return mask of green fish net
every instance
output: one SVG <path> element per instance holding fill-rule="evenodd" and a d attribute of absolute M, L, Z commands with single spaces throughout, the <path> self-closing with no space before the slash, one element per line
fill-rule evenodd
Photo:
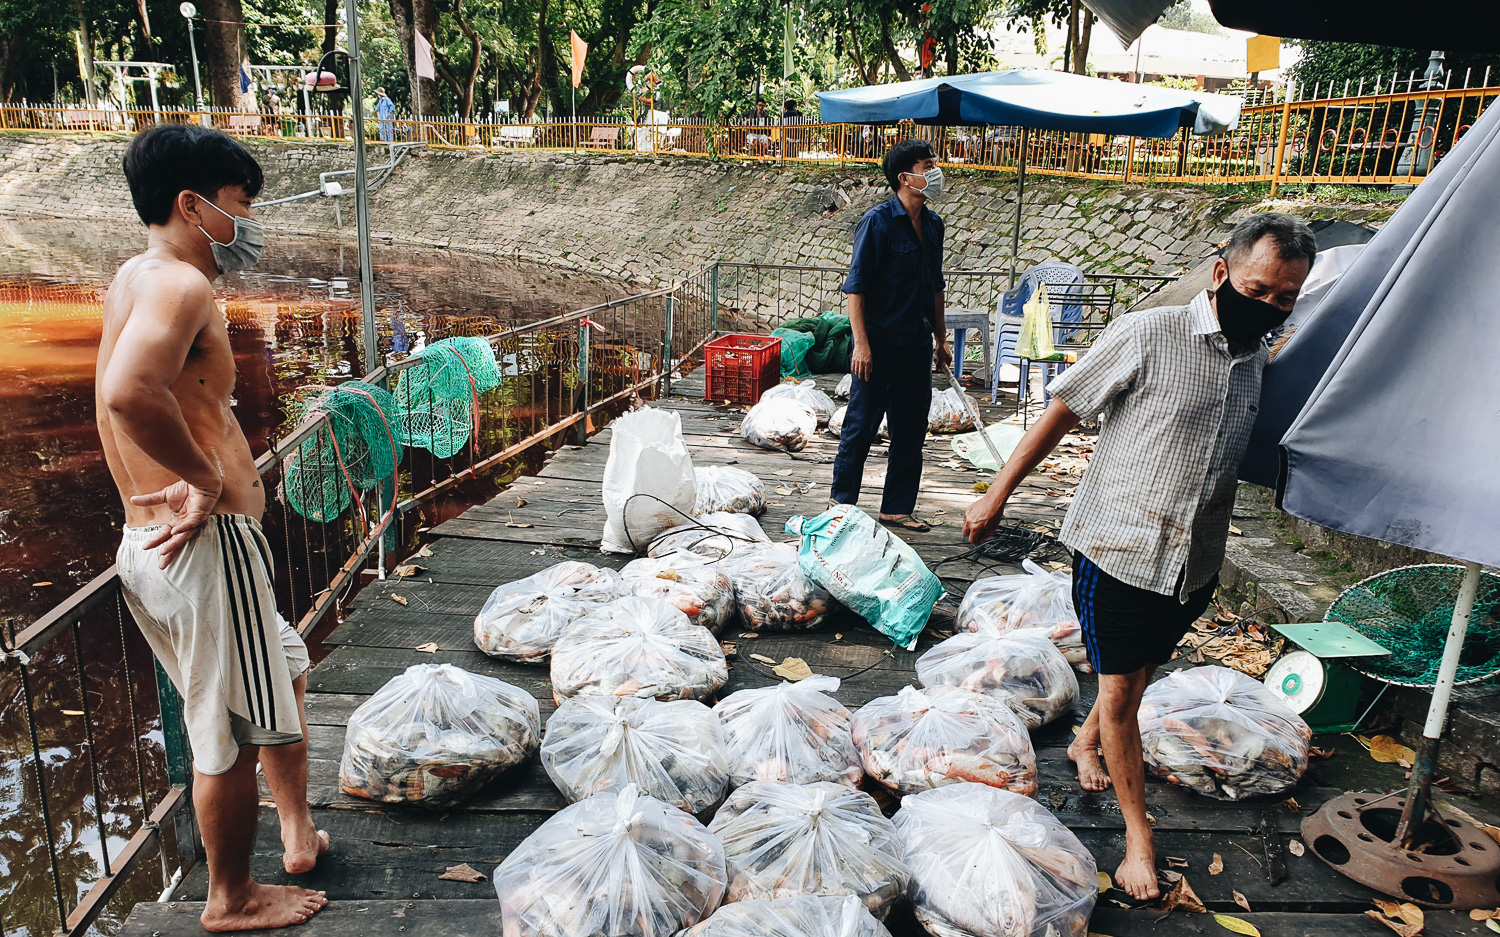
<path fill-rule="evenodd" d="M 396 419 L 397 409 L 393 396 L 378 386 L 358 381 L 348 381 L 336 387 L 307 392 L 292 403 L 290 415 L 297 426 L 315 411 L 327 413 L 329 425 L 302 442 L 284 463 L 283 488 L 288 503 L 303 517 L 321 523 L 336 519 L 352 502 L 351 485 L 362 493 L 380 488 L 383 506 L 388 509 L 393 501 L 395 477 L 401 455 Z M 377 514 L 374 503 L 365 505 L 372 518 Z"/>
<path fill-rule="evenodd" d="M 474 430 L 476 396 L 500 385 L 500 374 L 493 348 L 485 338 L 457 337 L 436 342 L 419 352 L 420 362 L 399 373 L 394 396 L 398 412 L 398 440 L 404 444 L 424 448 L 440 458 L 449 458 L 464 448 Z"/>
<path fill-rule="evenodd" d="M 1425 564 L 1386 571 L 1348 588 L 1330 607 L 1324 620 L 1342 622 L 1391 651 L 1390 656 L 1351 658 L 1348 663 L 1369 676 L 1391 683 L 1414 686 L 1434 686 L 1465 568 L 1455 565 Z M 1456 678 L 1458 683 L 1477 682 L 1500 672 L 1500 577 L 1484 571 L 1481 577 Z"/>

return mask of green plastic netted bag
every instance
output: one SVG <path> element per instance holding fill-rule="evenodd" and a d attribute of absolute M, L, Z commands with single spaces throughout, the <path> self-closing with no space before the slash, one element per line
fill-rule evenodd
<path fill-rule="evenodd" d="M 783 377 L 808 377 L 811 373 L 806 364 L 806 359 L 816 342 L 815 336 L 809 333 L 782 328 L 772 330 L 771 335 L 781 339 L 781 373 Z"/>
<path fill-rule="evenodd" d="M 478 395 L 499 386 L 500 372 L 493 348 L 486 339 L 478 337 L 455 337 L 436 342 L 418 352 L 421 362 L 399 373 L 394 398 L 400 409 L 399 438 L 406 445 L 425 448 L 440 458 L 449 458 L 464 448 L 475 428 Z"/>
<path fill-rule="evenodd" d="M 301 516 L 319 523 L 334 520 L 348 507 L 355 492 L 368 492 L 380 488 L 384 509 L 388 510 L 394 500 L 394 483 L 401 456 L 396 416 L 396 405 L 391 395 L 377 386 L 358 381 L 348 381 L 335 387 L 308 388 L 309 393 L 294 399 L 289 416 L 297 426 L 318 412 L 326 414 L 329 424 L 302 442 L 284 463 L 282 488 L 289 504 Z"/>

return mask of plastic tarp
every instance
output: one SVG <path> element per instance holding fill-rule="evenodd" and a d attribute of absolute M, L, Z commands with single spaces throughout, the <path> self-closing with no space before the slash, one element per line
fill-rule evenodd
<path fill-rule="evenodd" d="M 908 120 L 921 124 L 992 124 L 1052 130 L 1171 138 L 1184 126 L 1203 136 L 1232 130 L 1239 122 L 1241 102 L 1236 97 L 1155 87 L 1036 69 L 1014 70 L 915 80 L 819 93 L 821 118 L 826 122 L 887 123 Z"/>
<path fill-rule="evenodd" d="M 1215 20 L 1228 28 L 1287 38 L 1314 39 L 1426 49 L 1461 50 L 1492 52 L 1496 46 L 1493 29 L 1478 28 L 1474 15 L 1487 7 L 1466 0 L 1433 0 L 1422 5 L 1418 16 L 1411 4 L 1394 0 L 1209 0 Z M 1089 0 L 1087 5 L 1098 14 L 1101 7 L 1117 5 L 1131 0 Z"/>
<path fill-rule="evenodd" d="M 1286 468 L 1282 505 L 1294 515 L 1333 529 L 1492 566 L 1500 564 L 1500 438 L 1496 434 L 1495 400 L 1500 399 L 1500 371 L 1494 359 L 1500 333 L 1495 297 L 1500 293 L 1500 226 L 1500 107 L 1486 112 L 1377 234 L 1268 368 L 1251 452 L 1263 462 L 1269 447 L 1280 439 Z"/>

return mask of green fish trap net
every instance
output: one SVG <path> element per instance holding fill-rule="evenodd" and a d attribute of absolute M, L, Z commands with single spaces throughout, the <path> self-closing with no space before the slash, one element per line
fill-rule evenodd
<path fill-rule="evenodd" d="M 493 348 L 485 338 L 459 337 L 446 339 L 425 347 L 419 354 L 421 362 L 399 373 L 394 396 L 399 415 L 397 423 L 399 441 L 410 446 L 425 448 L 438 458 L 449 458 L 464 448 L 475 428 L 478 396 L 500 384 L 500 373 Z"/>
<path fill-rule="evenodd" d="M 298 426 L 314 412 L 327 413 L 328 425 L 301 443 L 284 463 L 283 490 L 290 506 L 305 518 L 322 523 L 336 519 L 351 504 L 352 489 L 364 493 L 380 487 L 384 507 L 389 509 L 394 499 L 395 476 L 401 457 L 400 441 L 397 435 L 396 403 L 390 394 L 378 386 L 358 381 L 348 381 L 335 387 L 315 389 L 294 402 L 290 415 Z M 374 516 L 374 505 L 367 505 L 368 513 Z"/>
<path fill-rule="evenodd" d="M 1352 658 L 1349 665 L 1376 679 L 1405 686 L 1434 686 L 1464 571 L 1462 565 L 1426 564 L 1394 569 L 1369 578 L 1345 590 L 1327 611 L 1324 620 L 1344 623 L 1392 652 L 1389 656 Z M 1456 678 L 1458 684 L 1477 682 L 1500 672 L 1500 576 L 1483 571 Z"/>

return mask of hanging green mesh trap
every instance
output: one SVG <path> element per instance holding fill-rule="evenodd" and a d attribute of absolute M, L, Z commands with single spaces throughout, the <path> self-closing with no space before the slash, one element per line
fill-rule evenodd
<path fill-rule="evenodd" d="M 1393 684 L 1424 687 L 1434 686 L 1465 567 L 1457 565 L 1425 564 L 1394 569 L 1368 578 L 1344 591 L 1325 614 L 1325 620 L 1344 623 L 1392 652 L 1389 656 L 1350 658 L 1346 663 L 1371 677 Z M 1481 578 L 1456 678 L 1459 684 L 1477 682 L 1500 672 L 1500 577 L 1484 571 Z"/>
<path fill-rule="evenodd" d="M 474 337 L 448 338 L 425 347 L 419 354 L 421 362 L 400 372 L 394 395 L 399 414 L 397 422 L 399 441 L 407 445 L 425 448 L 440 458 L 447 458 L 462 450 L 474 429 L 478 395 L 499 386 L 500 374 L 493 348 L 486 339 Z"/>
<path fill-rule="evenodd" d="M 351 486 L 362 493 L 381 488 L 381 504 L 388 510 L 394 497 L 394 482 L 401 455 L 395 417 L 397 407 L 391 395 L 378 386 L 351 380 L 336 387 L 311 391 L 293 403 L 290 414 L 298 425 L 313 411 L 326 412 L 329 425 L 302 442 L 284 463 L 283 489 L 288 502 L 297 513 L 310 520 L 324 522 L 336 519 L 352 502 Z M 372 517 L 376 514 L 374 503 L 367 506 Z"/>

